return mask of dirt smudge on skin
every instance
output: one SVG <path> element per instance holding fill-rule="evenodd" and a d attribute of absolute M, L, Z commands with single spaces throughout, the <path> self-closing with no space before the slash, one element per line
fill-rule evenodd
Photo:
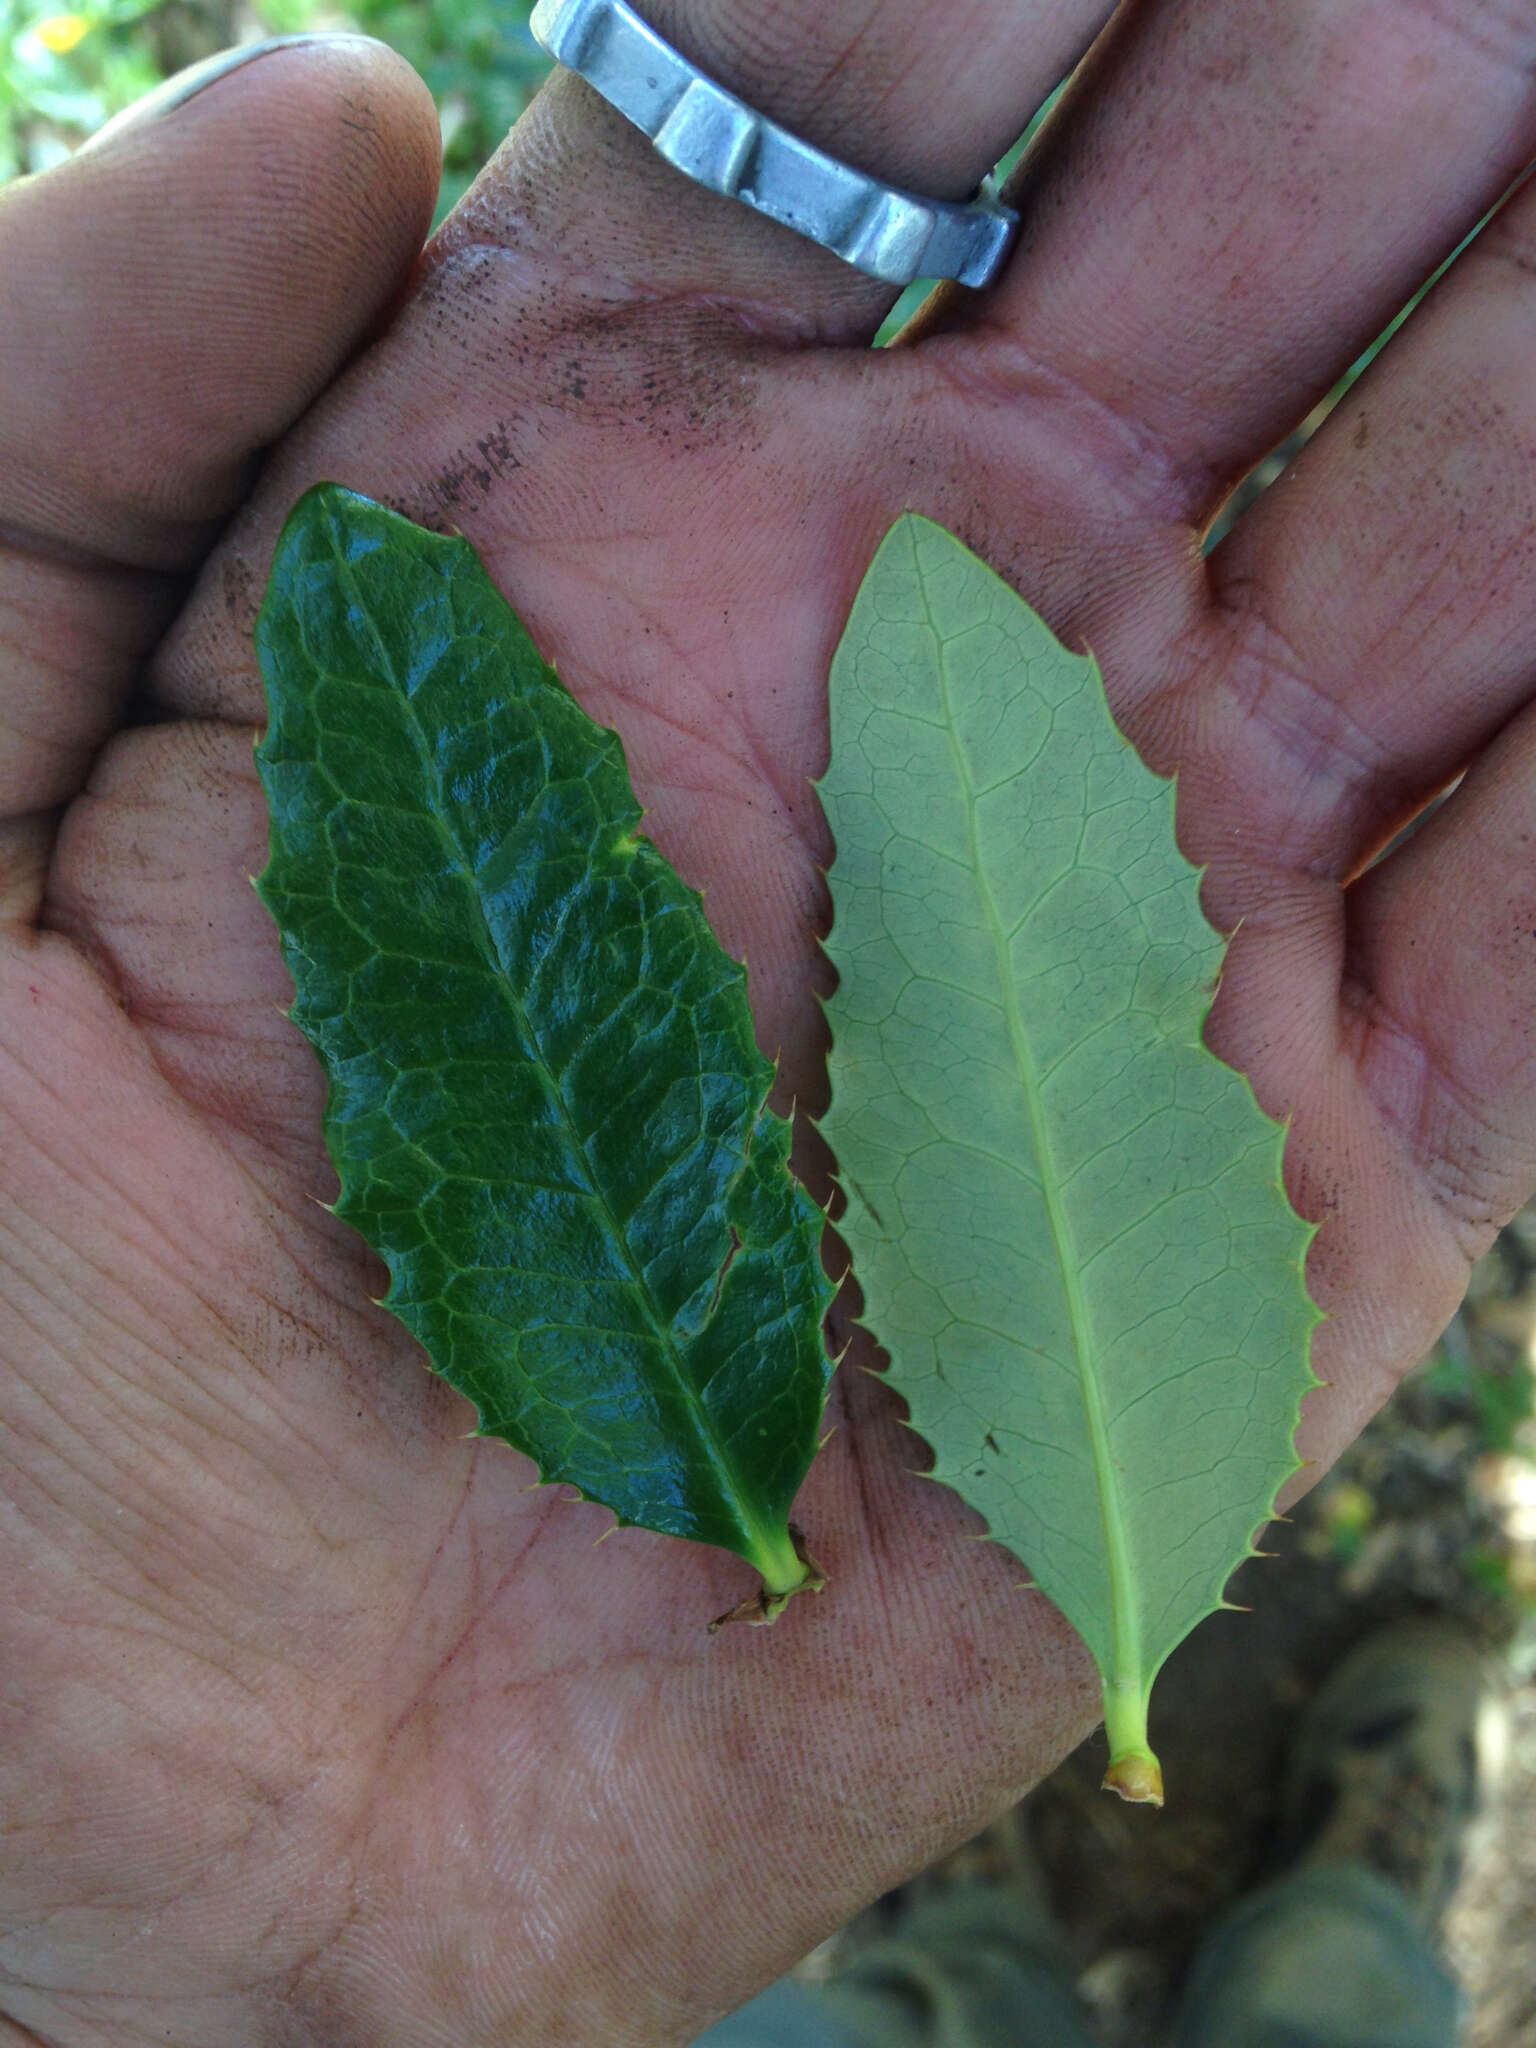
<path fill-rule="evenodd" d="M 255 572 L 249 560 L 232 548 L 225 552 L 219 571 L 221 596 L 226 615 L 235 632 L 245 639 L 254 632 L 260 601 Z"/>
<path fill-rule="evenodd" d="M 470 446 L 456 450 L 434 479 L 431 487 L 434 498 L 439 505 L 451 511 L 462 504 L 467 497 L 482 502 L 501 479 L 523 467 L 522 458 L 513 451 L 510 429 L 504 419 L 500 421 Z"/>
<path fill-rule="evenodd" d="M 739 461 L 762 444 L 755 426 L 761 369 L 782 350 L 726 321 L 719 308 L 688 298 L 576 284 L 503 249 L 474 244 L 446 255 L 424 281 L 407 321 L 428 325 L 444 388 L 480 388 L 505 398 L 493 425 L 450 461 L 454 484 L 488 490 L 535 453 L 542 423 L 627 430 L 693 455 L 707 445 L 727 446 Z"/>

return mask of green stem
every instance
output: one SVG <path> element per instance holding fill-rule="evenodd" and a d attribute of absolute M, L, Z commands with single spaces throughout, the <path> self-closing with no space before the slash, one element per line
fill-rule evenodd
<path fill-rule="evenodd" d="M 772 1624 L 796 1592 L 821 1592 L 827 1583 L 825 1574 L 803 1545 L 798 1531 L 790 1524 L 782 1535 L 757 1528 L 752 1551 L 743 1554 L 761 1572 L 764 1583 L 758 1592 L 709 1624 L 711 1634 L 732 1622 L 743 1621 L 756 1625 Z"/>
<path fill-rule="evenodd" d="M 782 1599 L 799 1590 L 814 1573 L 801 1555 L 787 1525 L 774 1532 L 759 1527 L 754 1530 L 754 1540 L 750 1552 L 746 1553 L 748 1560 L 762 1576 L 765 1594 L 771 1599 Z"/>
<path fill-rule="evenodd" d="M 1137 1679 L 1117 1679 L 1107 1682 L 1104 1689 L 1105 1726 L 1111 1757 L 1103 1782 L 1104 1789 L 1113 1791 L 1129 1802 L 1163 1805 L 1163 1787 L 1160 1763 L 1148 1743 L 1147 1710 L 1150 1689 Z"/>

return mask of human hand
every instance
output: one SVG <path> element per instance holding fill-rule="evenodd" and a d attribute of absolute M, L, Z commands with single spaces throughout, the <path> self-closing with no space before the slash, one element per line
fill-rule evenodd
<path fill-rule="evenodd" d="M 624 1530 L 591 1556 L 602 1513 L 530 1491 L 522 1460 L 463 1438 L 470 1417 L 379 1310 L 370 1258 L 325 1212 L 319 1075 L 290 1025 L 275 938 L 244 879 L 264 858 L 249 629 L 277 524 L 305 484 L 325 475 L 464 530 L 590 712 L 621 729 L 651 828 L 750 967 L 759 1030 L 801 1101 L 819 1101 L 820 826 L 804 780 L 822 764 L 826 662 L 876 538 L 909 505 L 954 527 L 1102 665 L 1116 714 L 1156 767 L 1180 766 L 1180 829 L 1215 920 L 1238 929 L 1211 1034 L 1291 1128 L 1291 1193 L 1322 1221 L 1310 1277 L 1326 1307 L 1304 1448 L 1333 1456 L 1454 1307 L 1469 1262 L 1533 1179 L 1530 688 L 1536 669 L 1529 261 L 1536 212 L 1518 202 L 1208 564 L 1197 535 L 1235 476 L 1290 426 L 1497 193 L 1536 143 L 1536 11 L 1498 0 L 1449 16 L 1381 0 L 1181 0 L 1137 9 L 1100 54 L 1042 156 L 1008 275 L 905 350 L 865 350 L 885 295 L 822 252 L 680 181 L 576 80 L 557 79 L 435 247 L 381 341 L 342 368 L 402 286 L 430 202 L 431 115 L 401 66 L 365 44 L 278 52 L 0 201 L 0 602 L 5 604 L 0 984 L 5 1322 L 0 1939 L 2 2043 L 648 2043 L 685 2040 L 875 1892 L 977 1826 L 1046 1769 L 1092 1720 L 1093 1679 L 1066 1629 L 954 1498 L 910 1474 L 918 1453 L 875 1381 L 846 1374 L 800 1511 L 834 1583 L 771 1631 L 701 1632 L 745 1588 L 732 1561 Z M 839 153 L 919 190 L 965 193 L 1095 25 L 1093 0 L 882 6 L 652 2 L 651 19 L 746 98 Z M 1406 848 L 1345 889 L 1404 812 L 1474 758 L 1468 782 Z M 177 582 L 246 495 L 248 461 L 337 379 L 272 459 L 176 618 Z"/>

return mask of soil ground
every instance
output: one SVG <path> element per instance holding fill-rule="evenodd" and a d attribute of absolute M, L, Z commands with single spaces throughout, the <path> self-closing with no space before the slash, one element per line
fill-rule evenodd
<path fill-rule="evenodd" d="M 1089 1741 L 1034 1793 L 1020 1812 L 1079 1967 L 1079 1988 L 1107 2048 L 1158 2048 L 1190 1954 L 1214 1915 L 1266 1872 L 1285 1749 L 1302 1709 L 1326 1673 L 1365 1633 L 1406 1612 L 1447 1611 L 1473 1630 L 1508 1674 L 1511 1737 L 1501 1776 L 1468 1846 L 1464 1875 L 1446 1927 L 1446 1948 L 1472 2006 L 1467 2048 L 1536 2048 L 1536 1425 L 1531 1418 L 1531 1355 L 1536 1326 L 1536 1205 L 1513 1223 L 1476 1272 L 1465 1306 L 1439 1348 L 1327 1478 L 1265 1542 L 1273 1557 L 1251 1560 L 1235 1578 L 1230 1596 L 1250 1611 L 1211 1617 L 1182 1647 L 1160 1676 L 1151 1729 L 1171 1794 L 1162 1813 L 1127 1807 L 1098 1790 L 1106 1756 L 1101 1735 Z M 891 1921 L 899 1894 L 844 1933 L 841 1954 Z M 837 1962 L 823 1952 L 816 1975 Z"/>

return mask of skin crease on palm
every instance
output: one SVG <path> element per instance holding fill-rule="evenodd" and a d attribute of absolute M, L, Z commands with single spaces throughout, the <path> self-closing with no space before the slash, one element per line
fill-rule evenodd
<path fill-rule="evenodd" d="M 902 349 L 866 349 L 887 295 L 824 253 L 679 179 L 577 81 L 557 79 L 420 262 L 437 158 L 428 97 L 395 58 L 356 40 L 275 51 L 0 199 L 0 1330 L 0 2044 L 201 2048 L 629 2048 L 688 2040 L 867 1900 L 1014 1800 L 1093 1724 L 1093 1678 L 1066 1628 L 923 1462 L 879 1381 L 845 1365 L 799 1514 L 833 1584 L 769 1631 L 700 1626 L 750 1588 L 734 1560 L 635 1531 L 531 1486 L 525 1460 L 464 1439 L 472 1418 L 377 1308 L 378 1268 L 328 1213 L 315 1062 L 289 1023 L 276 939 L 247 882 L 264 855 L 250 625 L 279 521 L 305 484 L 330 476 L 467 535 L 588 709 L 621 730 L 651 828 L 748 965 L 758 1031 L 801 1104 L 820 1104 L 824 828 L 805 782 L 823 763 L 825 666 L 878 535 L 907 506 L 953 527 L 1103 666 L 1116 715 L 1153 766 L 1180 771 L 1179 834 L 1232 945 L 1209 1036 L 1290 1124 L 1289 1191 L 1319 1223 L 1310 1281 L 1326 1308 L 1301 1443 L 1314 1468 L 1337 1453 L 1453 1311 L 1470 1263 L 1536 1180 L 1536 191 L 1516 195 L 1295 464 L 1207 561 L 1198 538 L 1236 477 L 1296 422 L 1536 150 L 1536 4 L 1526 0 L 1144 0 L 1107 30 L 1029 172 L 1018 252 L 992 292 L 954 298 Z M 651 19 L 747 98 L 826 146 L 912 188 L 962 195 L 1100 27 L 1095 0 L 651 0 Z M 1361 873 L 1397 825 L 1465 768 L 1460 788 L 1406 847 Z"/>

